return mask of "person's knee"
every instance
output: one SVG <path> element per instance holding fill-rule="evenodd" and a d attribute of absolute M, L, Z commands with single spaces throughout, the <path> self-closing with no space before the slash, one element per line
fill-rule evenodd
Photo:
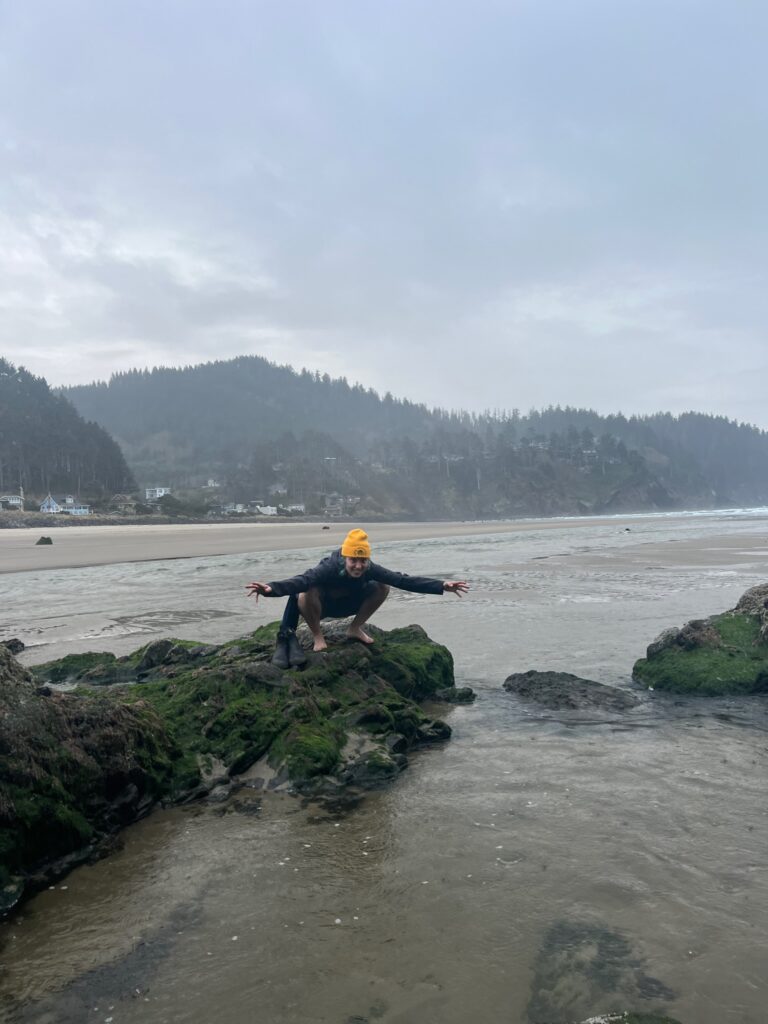
<path fill-rule="evenodd" d="M 385 584 L 376 582 L 374 584 L 375 590 L 375 594 L 380 597 L 382 601 L 386 599 L 389 595 L 390 591 L 390 585 Z"/>
<path fill-rule="evenodd" d="M 319 608 L 321 603 L 320 598 L 320 591 L 316 588 L 312 588 L 307 591 L 299 594 L 298 597 L 299 608 L 303 611 L 306 607 L 314 609 Z"/>

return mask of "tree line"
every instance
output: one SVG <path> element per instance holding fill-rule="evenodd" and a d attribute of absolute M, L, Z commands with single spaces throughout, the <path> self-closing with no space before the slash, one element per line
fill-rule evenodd
<path fill-rule="evenodd" d="M 21 488 L 26 494 L 44 495 L 49 492 L 65 491 L 92 500 L 122 491 L 135 489 L 136 483 L 119 446 L 104 427 L 94 422 L 86 422 L 67 398 L 52 391 L 44 380 L 0 357 L 0 492 L 18 493 Z"/>
<path fill-rule="evenodd" d="M 275 365 L 256 355 L 194 366 L 137 370 L 114 374 L 108 382 L 71 388 L 64 392 L 86 418 L 98 421 L 119 440 L 137 477 L 144 483 L 195 487 L 207 476 L 222 478 L 235 498 L 265 497 L 264 490 L 283 487 L 291 499 L 309 501 L 329 492 L 354 493 L 376 508 L 392 514 L 501 515 L 530 511 L 606 510 L 621 507 L 678 507 L 682 505 L 762 504 L 768 501 L 768 434 L 754 427 L 707 414 L 601 415 L 592 410 L 557 406 L 522 413 L 518 410 L 475 412 L 434 409 L 322 374 Z"/>

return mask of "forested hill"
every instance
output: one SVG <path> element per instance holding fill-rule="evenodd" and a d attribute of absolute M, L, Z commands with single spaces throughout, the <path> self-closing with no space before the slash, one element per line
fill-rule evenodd
<path fill-rule="evenodd" d="M 276 365 L 258 356 L 247 356 L 190 367 L 135 370 L 113 375 L 109 382 L 69 388 L 64 392 L 83 415 L 104 425 L 122 441 L 140 445 L 150 438 L 166 435 L 175 447 L 193 446 L 203 457 L 236 454 L 255 443 L 291 431 L 320 430 L 348 443 L 351 436 L 364 445 L 381 436 L 407 434 L 415 438 L 425 435 L 433 423 L 441 421 L 447 415 L 388 395 L 382 398 L 374 391 L 328 376 Z"/>
<path fill-rule="evenodd" d="M 252 356 L 176 369 L 166 368 L 117 374 L 107 383 L 72 388 L 64 392 L 84 416 L 100 423 L 119 440 L 140 483 L 198 487 L 211 475 L 223 481 L 231 497 L 241 501 L 276 490 L 310 506 L 331 490 L 358 497 L 369 511 L 396 515 L 485 516 L 759 504 L 768 503 L 768 433 L 723 418 L 695 413 L 674 416 L 663 413 L 644 417 L 602 416 L 590 410 L 554 407 L 539 411 L 477 414 L 432 409 L 323 375 L 274 365 L 259 357 Z"/>
<path fill-rule="evenodd" d="M 49 492 L 66 491 L 88 500 L 135 488 L 136 484 L 119 447 L 102 426 L 92 422 L 86 422 L 66 398 L 51 391 L 46 381 L 0 358 L 0 492 L 18 493 L 21 486 L 28 495 L 43 496 Z"/>

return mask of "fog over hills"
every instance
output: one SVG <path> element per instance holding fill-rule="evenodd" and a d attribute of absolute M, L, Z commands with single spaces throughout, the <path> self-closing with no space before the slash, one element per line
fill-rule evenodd
<path fill-rule="evenodd" d="M 676 416 L 665 413 L 630 418 L 567 407 L 473 414 L 458 410 L 431 409 L 325 375 L 273 364 L 256 355 L 186 367 L 128 371 L 114 375 L 109 382 L 69 388 L 63 392 L 85 418 L 96 421 L 118 441 L 141 484 L 165 484 L 184 489 L 204 486 L 207 477 L 216 477 L 233 499 L 246 501 L 273 492 L 322 510 L 325 495 L 334 492 L 351 497 L 361 510 L 388 515 L 437 516 L 498 516 L 761 504 L 768 502 L 768 433 L 721 417 L 691 412 Z"/>

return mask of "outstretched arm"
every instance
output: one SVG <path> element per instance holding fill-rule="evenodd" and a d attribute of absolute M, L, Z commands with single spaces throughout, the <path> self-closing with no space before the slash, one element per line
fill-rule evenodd
<path fill-rule="evenodd" d="M 464 581 L 455 581 L 449 580 L 443 582 L 443 591 L 446 592 L 453 593 L 460 598 L 464 596 L 470 589 L 468 582 Z"/>
<path fill-rule="evenodd" d="M 324 559 L 316 566 L 307 570 L 303 573 L 285 580 L 266 582 L 255 582 L 248 585 L 247 589 L 249 596 L 253 596 L 258 600 L 259 595 L 274 597 L 281 597 L 301 593 L 319 585 L 333 575 L 333 560 L 329 557 Z"/>

